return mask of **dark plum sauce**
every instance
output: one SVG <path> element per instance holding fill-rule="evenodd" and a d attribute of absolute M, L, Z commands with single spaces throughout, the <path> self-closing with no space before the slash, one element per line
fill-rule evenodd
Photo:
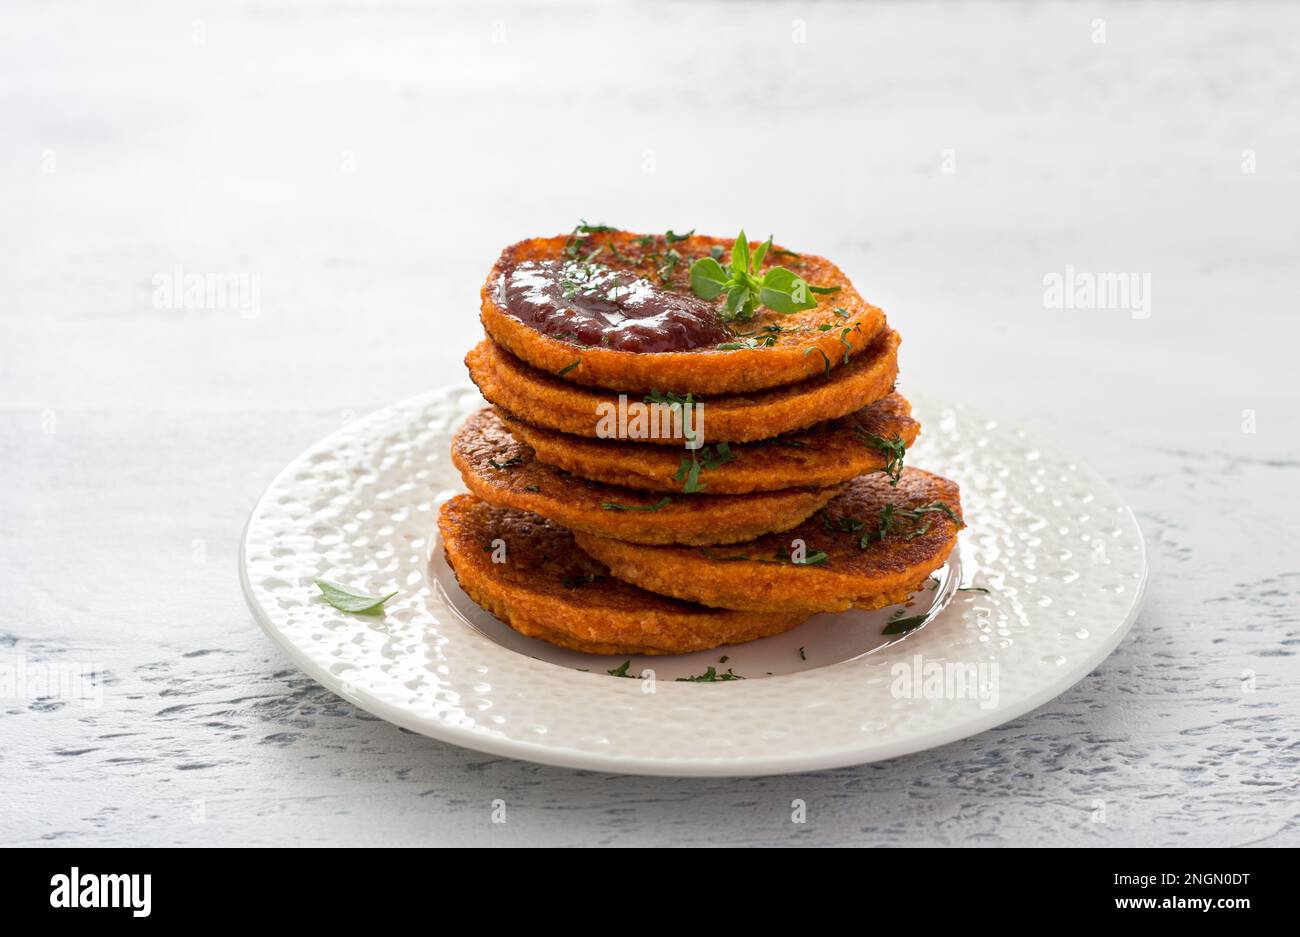
<path fill-rule="evenodd" d="M 576 261 L 526 261 L 513 266 L 502 274 L 498 287 L 498 302 L 508 313 L 543 334 L 578 344 L 639 353 L 679 352 L 712 347 L 733 339 L 712 305 L 693 296 L 668 291 L 635 274 L 601 265 Z"/>

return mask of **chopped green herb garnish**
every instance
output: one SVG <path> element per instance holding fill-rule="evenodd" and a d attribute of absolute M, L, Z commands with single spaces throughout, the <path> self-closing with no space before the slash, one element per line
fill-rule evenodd
<path fill-rule="evenodd" d="M 703 674 L 676 678 L 677 682 L 724 682 L 745 679 L 744 677 L 734 674 L 730 668 L 724 673 L 718 673 L 715 667 L 710 665 Z"/>
<path fill-rule="evenodd" d="M 683 457 L 675 477 L 675 481 L 684 481 L 682 489 L 684 493 L 697 493 L 707 486 L 699 483 L 701 464 L 698 460 L 693 458 Z"/>
<path fill-rule="evenodd" d="M 881 469 L 890 480 L 892 486 L 896 487 L 901 477 L 906 453 L 906 445 L 898 433 L 889 439 L 867 432 L 859 427 L 855 427 L 868 446 L 876 449 L 886 456 L 886 463 Z"/>
<path fill-rule="evenodd" d="M 699 481 L 700 469 L 711 470 L 736 459 L 728 443 L 719 443 L 712 446 L 705 446 L 698 450 L 692 450 L 690 457 L 682 457 L 673 481 L 684 482 L 683 493 L 696 493 L 708 486 Z"/>
<path fill-rule="evenodd" d="M 492 467 L 499 470 L 509 468 L 521 464 L 523 460 L 522 457 L 516 456 L 501 462 L 491 458 L 487 461 Z"/>
<path fill-rule="evenodd" d="M 843 364 L 848 364 L 850 356 L 854 348 L 853 344 L 849 342 L 847 336 L 854 329 L 847 327 L 841 331 L 840 338 L 840 342 L 845 348 L 843 355 Z"/>
<path fill-rule="evenodd" d="M 898 618 L 888 623 L 881 633 L 884 635 L 889 635 L 904 634 L 913 630 L 926 622 L 926 615 L 919 615 L 906 618 Z"/>
<path fill-rule="evenodd" d="M 613 227 L 605 225 L 590 225 L 583 219 L 573 230 L 566 241 L 563 254 L 571 258 L 577 258 L 581 251 L 581 241 L 592 234 L 601 233 L 608 233 L 617 230 Z"/>
<path fill-rule="evenodd" d="M 728 443 L 721 442 L 714 445 L 710 454 L 710 447 L 706 446 L 701 450 L 701 454 L 705 461 L 705 468 L 710 469 L 735 460 L 736 456 L 732 452 Z"/>
<path fill-rule="evenodd" d="M 694 234 L 694 228 L 684 234 L 676 234 L 671 229 L 666 232 L 665 237 L 666 242 L 670 244 L 686 240 Z"/>
<path fill-rule="evenodd" d="M 804 646 L 801 646 L 798 650 L 799 655 L 801 660 L 806 661 L 806 657 L 805 650 Z"/>
<path fill-rule="evenodd" d="M 689 392 L 684 396 L 673 392 L 661 393 L 653 388 L 651 393 L 644 398 L 644 403 L 666 405 L 672 407 L 691 407 L 695 403 L 701 402 Z"/>
<path fill-rule="evenodd" d="M 670 503 L 672 499 L 666 495 L 658 502 L 652 505 L 628 505 L 611 502 L 602 502 L 601 507 L 605 510 L 632 511 L 658 511 Z"/>
<path fill-rule="evenodd" d="M 616 668 L 606 671 L 610 676 L 637 679 L 637 675 L 628 673 L 631 662 L 629 658 Z"/>
<path fill-rule="evenodd" d="M 557 376 L 562 377 L 576 368 L 580 365 L 582 359 L 575 359 L 574 361 L 557 372 Z"/>
<path fill-rule="evenodd" d="M 661 282 L 667 284 L 675 270 L 677 265 L 682 259 L 681 254 L 675 249 L 671 248 L 661 255 L 656 255 L 656 260 L 659 261 L 656 270 Z"/>
<path fill-rule="evenodd" d="M 822 551 L 815 551 L 807 552 L 803 561 L 794 560 L 794 551 L 788 553 L 779 547 L 774 556 L 775 559 L 789 562 L 795 565 L 824 565 L 829 559 L 829 555 Z"/>
<path fill-rule="evenodd" d="M 824 361 L 825 377 L 828 378 L 831 376 L 831 366 L 830 359 L 820 347 L 813 346 L 806 349 L 803 354 L 805 356 L 814 351 L 818 352 L 822 356 Z"/>
<path fill-rule="evenodd" d="M 849 313 L 844 308 L 840 307 L 836 307 L 831 311 L 838 317 L 846 319 L 849 318 Z"/>
<path fill-rule="evenodd" d="M 855 533 L 860 532 L 865 526 L 864 522 L 850 516 L 845 515 L 833 518 L 823 510 L 822 514 L 823 528 L 829 531 Z"/>
<path fill-rule="evenodd" d="M 820 294 L 824 295 L 829 294 L 833 294 L 838 292 L 843 288 L 840 286 L 821 287 L 809 285 L 808 287 L 808 291 L 815 294 Z"/>
<path fill-rule="evenodd" d="M 883 540 L 892 533 L 903 533 L 905 526 L 912 528 L 902 535 L 908 541 L 924 535 L 930 530 L 937 514 L 944 514 L 956 523 L 962 524 L 961 517 L 947 505 L 937 501 L 914 508 L 897 508 L 892 504 L 886 504 L 881 510 L 878 528 L 874 531 L 869 530 L 863 534 L 859 546 L 865 548 L 874 540 Z M 924 524 L 917 526 L 924 519 Z"/>

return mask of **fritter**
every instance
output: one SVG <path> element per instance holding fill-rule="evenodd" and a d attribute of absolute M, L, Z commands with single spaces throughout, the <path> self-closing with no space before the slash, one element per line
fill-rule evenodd
<path fill-rule="evenodd" d="M 857 411 L 891 393 L 898 373 L 897 354 L 899 334 L 887 329 L 867 350 L 827 376 L 814 377 L 794 385 L 745 394 L 694 398 L 686 402 L 704 405 L 704 441 L 729 443 L 761 440 L 803 429 Z M 577 435 L 600 438 L 604 413 L 620 411 L 619 394 L 579 387 L 528 366 L 487 339 L 470 351 L 465 360 L 471 377 L 487 400 L 531 424 Z M 680 426 L 660 426 L 661 434 L 638 441 L 680 446 L 684 441 Z M 665 399 L 623 395 L 622 407 Z"/>
<path fill-rule="evenodd" d="M 549 336 L 506 310 L 506 279 L 519 264 L 538 262 L 576 266 L 580 272 L 565 275 L 577 280 L 594 265 L 605 274 L 626 274 L 642 291 L 661 290 L 697 301 L 691 289 L 690 270 L 693 261 L 716 254 L 728 263 L 735 239 L 694 236 L 669 241 L 666 235 L 649 236 L 610 230 L 591 230 L 564 236 L 524 240 L 504 249 L 481 289 L 483 325 L 490 336 L 515 355 L 544 372 L 562 375 L 566 382 L 624 391 L 717 394 L 744 392 L 799 382 L 839 365 L 862 350 L 885 326 L 884 312 L 864 301 L 842 271 L 823 257 L 794 253 L 776 245 L 767 252 L 761 268 L 784 267 L 818 290 L 807 297 L 817 307 L 784 315 L 761 306 L 750 321 L 731 323 L 726 335 L 711 335 L 709 347 L 650 353 L 582 343 L 578 335 Z M 707 305 L 721 309 L 721 298 Z"/>
<path fill-rule="evenodd" d="M 787 631 L 808 617 L 801 613 L 748 613 L 708 608 L 650 593 L 610 577 L 604 567 L 577 548 L 570 532 L 537 515 L 491 505 L 472 496 L 460 495 L 443 504 L 438 517 L 445 555 L 463 590 L 472 600 L 522 634 L 578 651 L 597 654 L 680 654 L 741 642 Z"/>
<path fill-rule="evenodd" d="M 655 592 L 711 606 L 763 612 L 834 612 L 852 608 L 877 608 L 900 602 L 919 590 L 929 575 L 943 564 L 956 543 L 962 524 L 958 486 L 952 481 L 909 467 L 894 487 L 883 473 L 860 476 L 813 518 L 790 530 L 721 549 L 638 545 L 583 533 L 576 534 L 577 543 L 619 578 Z"/>
<path fill-rule="evenodd" d="M 529 424 L 505 412 L 498 413 L 508 431 L 533 450 L 538 460 L 581 477 L 613 485 L 663 492 L 702 490 L 712 494 L 734 494 L 809 486 L 822 487 L 845 482 L 863 473 L 886 469 L 897 472 L 905 449 L 913 444 L 921 427 L 910 415 L 910 404 L 896 392 L 849 415 L 799 431 L 761 442 L 705 447 L 691 456 L 671 448 L 614 440 L 599 440 L 562 433 Z"/>
<path fill-rule="evenodd" d="M 513 438 L 494 409 L 485 408 L 468 419 L 452 440 L 452 457 L 467 487 L 477 496 L 493 504 L 539 514 L 574 530 L 645 544 L 719 544 L 748 540 L 767 532 L 784 530 L 798 525 L 843 490 L 843 485 L 818 488 L 805 487 L 737 495 L 686 494 L 673 496 L 621 488 L 579 478 L 537 460 L 529 447 Z"/>

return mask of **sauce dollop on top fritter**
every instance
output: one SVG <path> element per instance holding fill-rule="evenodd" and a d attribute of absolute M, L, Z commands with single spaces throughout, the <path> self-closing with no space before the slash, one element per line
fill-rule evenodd
<path fill-rule="evenodd" d="M 642 353 L 678 352 L 714 347 L 733 338 L 712 304 L 695 297 L 667 290 L 633 273 L 593 262 L 540 260 L 517 263 L 502 273 L 498 287 L 498 302 L 511 315 L 545 335 L 587 346 Z"/>

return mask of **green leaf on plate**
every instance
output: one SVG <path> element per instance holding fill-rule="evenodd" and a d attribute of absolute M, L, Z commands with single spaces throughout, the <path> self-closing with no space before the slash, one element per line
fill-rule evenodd
<path fill-rule="evenodd" d="M 327 580 L 315 579 L 315 583 L 320 589 L 326 601 L 340 611 L 359 614 L 377 614 L 382 612 L 383 604 L 398 594 L 397 590 L 382 596 L 372 595 L 354 590 L 341 584 Z"/>

